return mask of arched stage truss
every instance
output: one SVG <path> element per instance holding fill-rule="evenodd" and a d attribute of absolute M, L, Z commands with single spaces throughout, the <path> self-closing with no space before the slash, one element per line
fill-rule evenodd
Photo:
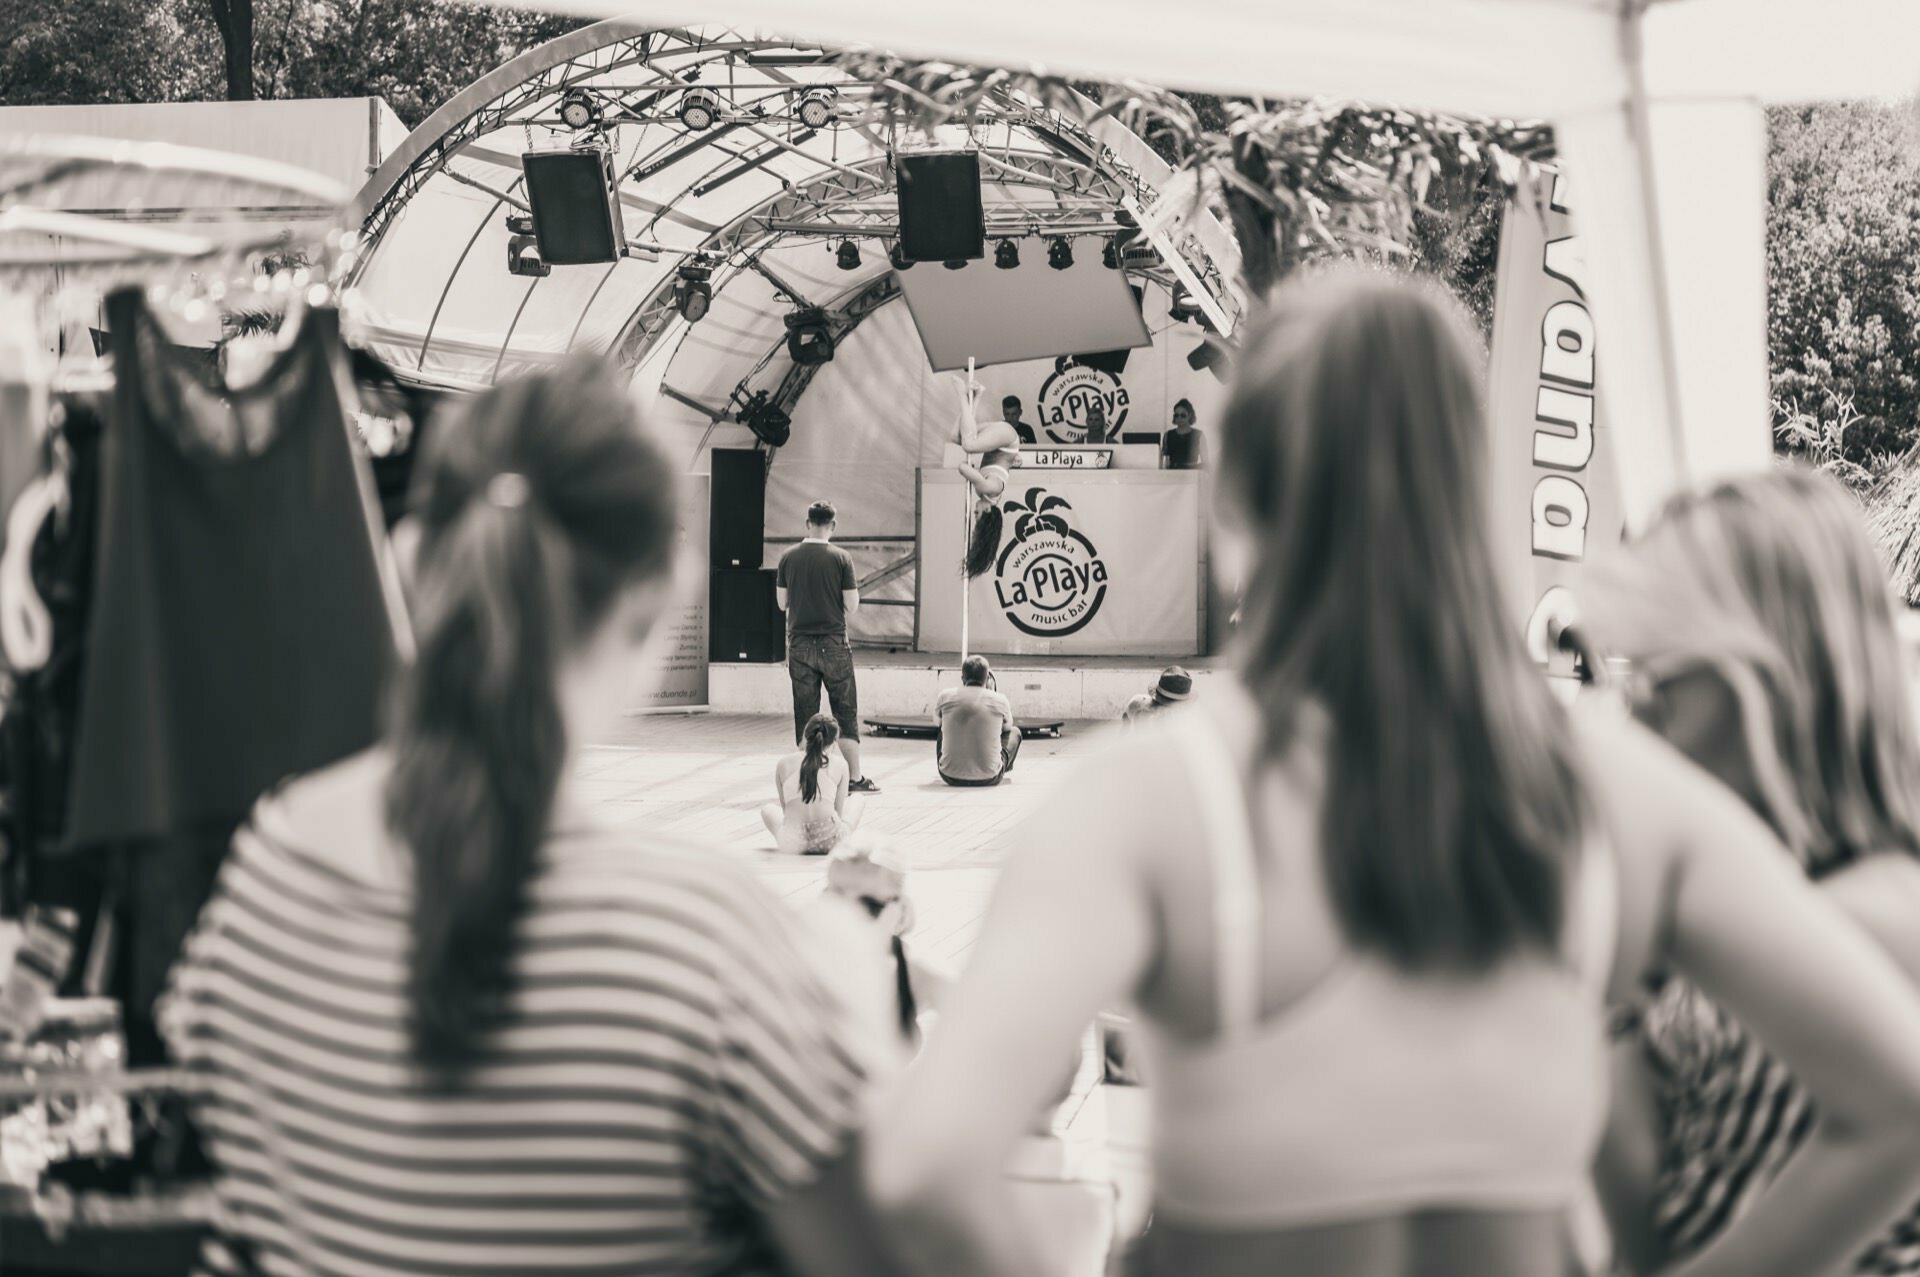
<path fill-rule="evenodd" d="M 789 409 L 814 370 L 784 364 L 784 317 L 798 306 L 821 307 L 838 337 L 899 295 L 887 253 L 898 232 L 893 156 L 904 150 L 972 148 L 980 156 L 988 239 L 1114 235 L 1150 211 L 1172 174 L 1142 140 L 1109 118 L 1088 126 L 1010 92 L 995 94 L 967 124 L 908 131 L 873 110 L 873 88 L 851 77 L 828 50 L 724 28 L 670 29 L 614 20 L 578 30 L 516 58 L 462 91 L 425 121 L 370 179 L 357 201 L 367 245 L 355 281 L 369 341 L 400 371 L 425 381 L 475 385 L 585 349 L 605 351 L 635 375 L 650 366 L 675 368 L 671 393 L 716 420 L 739 407 L 756 377 Z M 557 268 L 542 278 L 507 271 L 508 216 L 526 212 L 520 152 L 587 145 L 608 147 L 616 165 L 629 254 L 613 265 Z M 1204 214 L 1176 232 L 1145 236 L 1124 261 L 1133 283 L 1198 290 L 1229 319 L 1236 312 L 1230 236 Z M 690 324 L 675 303 L 682 264 L 710 264 L 711 311 Z"/>

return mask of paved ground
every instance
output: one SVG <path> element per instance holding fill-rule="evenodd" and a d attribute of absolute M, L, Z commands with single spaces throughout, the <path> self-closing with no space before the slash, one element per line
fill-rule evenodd
<path fill-rule="evenodd" d="M 860 828 L 883 839 L 911 867 L 908 887 L 917 917 L 907 945 L 919 959 L 959 972 L 978 934 L 1010 828 L 1074 759 L 1097 745 L 1097 724 L 1068 724 L 1060 739 L 1033 738 L 1025 742 L 1014 777 L 994 788 L 960 789 L 942 784 L 934 772 L 931 741 L 876 737 L 863 742 L 863 769 L 883 788 L 866 801 Z M 790 719 L 710 714 L 645 716 L 626 720 L 615 739 L 588 751 L 582 765 L 590 795 L 605 805 L 615 822 L 638 829 L 670 830 L 753 855 L 760 874 L 783 897 L 797 901 L 821 889 L 821 860 L 777 855 L 756 811 L 773 797 L 773 767 L 792 746 Z M 1137 1229 L 1145 1204 L 1143 1165 L 1144 1119 L 1139 1091 L 1102 1086 L 1090 1034 L 1085 1062 L 1072 1098 L 1057 1112 L 1053 1125 L 1075 1174 L 1115 1182 L 1123 1230 Z"/>
<path fill-rule="evenodd" d="M 1010 828 L 1069 764 L 1096 744 L 1096 725 L 1070 723 L 1061 738 L 1025 741 L 1015 777 L 995 788 L 956 789 L 942 784 L 934 773 L 931 741 L 885 738 L 865 742 L 864 769 L 883 789 L 866 801 L 860 827 L 883 838 L 907 864 L 917 923 L 907 942 L 918 959 L 958 974 L 977 936 Z M 626 720 L 612 740 L 586 750 L 582 765 L 586 789 L 618 825 L 647 831 L 673 831 L 751 856 L 764 880 L 783 898 L 798 901 L 821 889 L 823 861 L 776 854 L 756 810 L 773 797 L 773 765 L 791 746 L 789 719 L 702 714 L 648 716 Z M 1056 1174 L 1114 1184 L 1119 1228 L 1129 1234 L 1140 1226 L 1145 1211 L 1144 1120 L 1140 1091 L 1101 1085 L 1098 1055 L 1090 1033 L 1073 1095 L 1053 1116 L 1054 1142 L 1022 1151 L 1022 1165 L 1044 1178 Z M 0 974 L 4 974 L 15 936 L 0 923 Z M 1085 1202 L 1042 1206 L 1051 1213 L 1080 1211 Z"/>

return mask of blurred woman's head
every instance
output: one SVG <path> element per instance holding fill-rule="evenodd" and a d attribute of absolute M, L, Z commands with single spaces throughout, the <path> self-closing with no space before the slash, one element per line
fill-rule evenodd
<path fill-rule="evenodd" d="M 1599 568 L 1590 597 L 1588 629 L 1607 650 L 1632 659 L 1642 688 L 1636 712 L 1747 798 L 1812 873 L 1823 873 L 1870 852 L 1897 848 L 1920 855 L 1920 760 L 1887 578 L 1852 497 L 1836 481 L 1801 468 L 1784 468 L 1742 478 L 1674 499 L 1636 543 Z"/>
<path fill-rule="evenodd" d="M 418 656 L 394 692 L 389 738 L 394 764 L 386 795 L 389 826 L 414 860 L 416 893 L 411 996 L 415 1055 L 433 1077 L 451 1084 L 507 998 L 511 935 L 571 750 L 618 709 L 630 688 L 638 654 L 668 598 L 675 531 L 674 476 L 622 387 L 597 365 L 582 362 L 497 386 L 461 404 L 433 432 L 411 495 L 419 539 L 413 570 Z"/>
<path fill-rule="evenodd" d="M 1286 748 L 1305 706 L 1317 703 L 1330 727 L 1322 818 L 1325 868 L 1334 906 L 1350 939 L 1405 966 L 1482 968 L 1518 948 L 1555 945 L 1565 907 L 1563 883 L 1583 833 L 1582 804 L 1563 715 L 1522 647 L 1515 616 L 1501 596 L 1486 523 L 1483 364 L 1461 312 L 1434 289 L 1379 273 L 1348 270 L 1312 276 L 1282 288 L 1242 341 L 1221 433 L 1224 531 L 1249 559 L 1240 631 L 1242 677 L 1264 709 L 1270 750 Z"/>

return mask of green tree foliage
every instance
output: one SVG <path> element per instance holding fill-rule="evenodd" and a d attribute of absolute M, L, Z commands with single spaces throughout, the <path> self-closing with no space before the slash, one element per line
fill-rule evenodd
<path fill-rule="evenodd" d="M 411 128 L 460 90 L 514 56 L 583 24 L 576 20 L 444 0 L 259 0 L 256 45 L 261 97 L 381 96 Z"/>
<path fill-rule="evenodd" d="M 248 79 L 250 95 L 264 99 L 374 95 L 384 97 L 411 127 L 455 93 L 519 53 L 582 24 L 578 21 L 445 0 L 252 0 L 246 4 L 208 0 L 0 0 L 0 105 L 201 100 L 238 96 L 239 79 Z M 251 67 L 243 78 L 228 64 L 217 7 L 231 18 L 237 8 L 251 11 Z"/>
<path fill-rule="evenodd" d="M 217 96 L 217 48 L 201 5 L 143 0 L 0 0 L 0 105 L 115 103 L 169 101 Z"/>
<path fill-rule="evenodd" d="M 1767 261 L 1769 344 L 1774 424 L 1779 447 L 1863 484 L 1914 445 L 1920 433 L 1920 142 L 1907 109 L 1862 104 L 1776 109 L 1769 116 Z"/>

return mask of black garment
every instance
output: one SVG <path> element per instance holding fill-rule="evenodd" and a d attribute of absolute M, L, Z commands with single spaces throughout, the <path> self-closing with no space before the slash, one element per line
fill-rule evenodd
<path fill-rule="evenodd" d="M 778 566 L 776 585 L 788 591 L 787 614 L 789 635 L 795 636 L 844 637 L 846 632 L 845 602 L 842 591 L 856 588 L 857 582 L 850 554 L 826 542 L 806 541 L 785 551 Z"/>
<path fill-rule="evenodd" d="M 117 381 L 102 463 L 102 513 L 67 840 L 69 846 L 174 834 L 225 835 L 261 793 L 285 776 L 328 764 L 376 740 L 381 687 L 394 658 L 394 638 L 375 553 L 369 482 L 351 448 L 342 415 L 337 314 L 315 309 L 255 386 L 230 392 L 171 351 L 138 292 L 123 291 L 107 302 Z"/>
<path fill-rule="evenodd" d="M 9 895 L 16 904 L 28 901 L 68 907 L 90 919 L 100 891 L 88 875 L 71 881 L 50 856 L 64 840 L 78 720 L 98 516 L 104 401 L 94 395 L 57 396 L 46 440 L 46 467 L 64 474 L 68 500 L 41 524 L 29 556 L 29 574 L 50 620 L 49 658 L 39 670 L 17 672 L 0 727 L 0 766 L 4 767 L 5 833 L 11 850 Z"/>
<path fill-rule="evenodd" d="M 1161 444 L 1161 455 L 1168 469 L 1201 469 L 1205 463 L 1205 437 L 1198 429 L 1186 431 L 1170 430 L 1163 436 Z"/>
<path fill-rule="evenodd" d="M 1013 422 L 1020 443 L 1032 445 L 1037 443 L 1037 437 L 1033 428 L 1025 422 Z"/>

